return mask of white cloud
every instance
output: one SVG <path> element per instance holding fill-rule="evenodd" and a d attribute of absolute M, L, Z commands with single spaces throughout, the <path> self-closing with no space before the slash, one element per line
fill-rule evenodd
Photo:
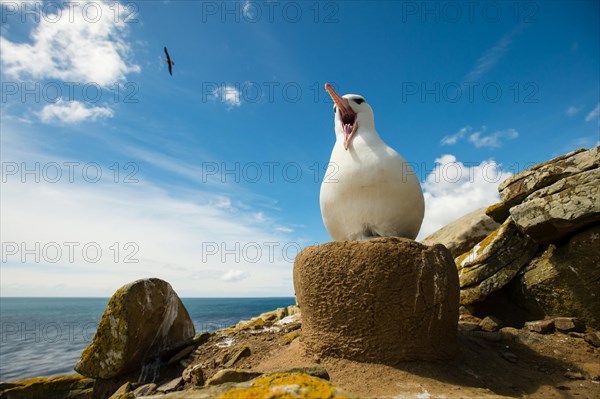
<path fill-rule="evenodd" d="M 571 107 L 567 108 L 566 113 L 569 117 L 571 117 L 578 113 L 581 109 L 581 107 L 569 106 Z"/>
<path fill-rule="evenodd" d="M 246 279 L 250 277 L 250 273 L 240 270 L 236 270 L 232 269 L 228 271 L 221 277 L 221 280 L 231 282 L 235 282 L 240 281 Z"/>
<path fill-rule="evenodd" d="M 212 91 L 213 97 L 218 100 L 228 105 L 228 109 L 229 108 L 237 107 L 241 105 L 241 93 L 236 87 L 229 85 L 224 85 Z"/>
<path fill-rule="evenodd" d="M 487 147 L 493 148 L 500 147 L 502 139 L 516 139 L 519 135 L 515 129 L 510 128 L 508 129 L 494 132 L 488 135 L 484 135 L 479 131 L 475 132 L 469 136 L 468 140 L 475 145 L 476 148 Z"/>
<path fill-rule="evenodd" d="M 465 163 L 458 161 L 454 155 L 446 154 L 435 160 L 436 166 L 423 183 L 425 202 L 425 216 L 421 230 L 417 239 L 421 239 L 460 217 L 478 208 L 499 202 L 498 187 L 499 183 L 508 177 L 510 173 L 502 171 L 501 166 L 492 160 L 486 160 L 476 163 Z"/>
<path fill-rule="evenodd" d="M 127 74 L 141 71 L 138 65 L 127 63 L 126 58 L 131 50 L 126 38 L 131 15 L 127 8 L 117 3 L 96 0 L 70 3 L 72 8 L 61 9 L 60 14 L 48 12 L 41 17 L 30 34 L 31 41 L 27 43 L 15 43 L 3 36 L 0 37 L 0 46 L 2 50 L 2 67 L 5 74 L 9 77 L 22 80 L 31 79 L 56 79 L 71 82 L 95 83 L 103 87 L 125 80 Z"/>
<path fill-rule="evenodd" d="M 587 122 L 589 122 L 593 120 L 598 118 L 600 114 L 600 102 L 595 108 L 586 115 L 585 120 Z"/>
<path fill-rule="evenodd" d="M 275 228 L 275 231 L 283 233 L 293 233 L 295 230 L 291 228 L 282 226 L 279 226 Z"/>
<path fill-rule="evenodd" d="M 443 145 L 453 145 L 455 144 L 464 137 L 466 133 L 472 130 L 471 126 L 466 126 L 462 128 L 456 133 L 451 135 L 446 136 L 441 140 L 440 144 Z"/>
<path fill-rule="evenodd" d="M 40 120 L 45 123 L 50 123 L 56 121 L 68 124 L 74 124 L 89 120 L 95 121 L 99 117 L 112 117 L 114 113 L 112 109 L 105 107 L 92 106 L 88 107 L 84 103 L 77 101 L 64 101 L 60 98 L 56 103 L 45 105 L 39 114 Z"/>

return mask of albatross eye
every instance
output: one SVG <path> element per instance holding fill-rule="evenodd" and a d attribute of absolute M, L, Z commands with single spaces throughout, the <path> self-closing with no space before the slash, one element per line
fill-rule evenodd
<path fill-rule="evenodd" d="M 337 112 L 337 108 L 335 105 L 333 108 L 334 114 Z"/>
<path fill-rule="evenodd" d="M 358 99 L 354 99 L 354 102 L 358 104 L 363 104 L 361 103 L 365 102 L 365 100 L 361 98 L 356 98 Z"/>

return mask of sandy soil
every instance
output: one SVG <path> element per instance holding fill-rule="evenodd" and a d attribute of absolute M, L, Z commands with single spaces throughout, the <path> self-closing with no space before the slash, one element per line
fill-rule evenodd
<path fill-rule="evenodd" d="M 288 326 L 280 331 L 270 329 L 259 331 L 219 332 L 194 353 L 194 364 L 202 364 L 206 378 L 223 368 L 244 345 L 250 348 L 251 355 L 240 359 L 227 367 L 244 368 L 254 371 L 267 372 L 293 367 L 303 367 L 318 364 L 327 370 L 333 383 L 362 398 L 492 398 L 497 397 L 552 398 L 600 398 L 600 348 L 593 347 L 581 337 L 558 333 L 544 335 L 516 329 L 505 329 L 501 332 L 463 331 L 459 332 L 460 353 L 454 360 L 442 362 L 405 362 L 393 366 L 361 363 L 343 359 L 317 358 L 306 354 L 302 345 L 299 324 Z M 232 345 L 222 348 L 227 342 Z"/>

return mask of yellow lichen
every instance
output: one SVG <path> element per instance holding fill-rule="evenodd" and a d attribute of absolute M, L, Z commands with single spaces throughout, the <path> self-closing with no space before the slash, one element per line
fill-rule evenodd
<path fill-rule="evenodd" d="M 332 385 L 327 381 L 301 373 L 278 373 L 267 376 L 258 378 L 248 388 L 235 388 L 227 391 L 220 395 L 217 399 L 288 399 L 296 399 L 300 398 L 309 399 L 348 399 L 347 396 L 338 394 L 338 389 Z"/>

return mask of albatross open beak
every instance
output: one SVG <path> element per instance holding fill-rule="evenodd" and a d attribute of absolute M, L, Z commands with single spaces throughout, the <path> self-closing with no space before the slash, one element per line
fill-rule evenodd
<path fill-rule="evenodd" d="M 326 82 L 325 89 L 331 97 L 338 109 L 339 110 L 342 128 L 345 136 L 344 141 L 344 148 L 348 150 L 350 142 L 358 127 L 358 122 L 356 121 L 357 113 L 353 110 L 345 99 L 338 95 L 330 84 Z"/>

